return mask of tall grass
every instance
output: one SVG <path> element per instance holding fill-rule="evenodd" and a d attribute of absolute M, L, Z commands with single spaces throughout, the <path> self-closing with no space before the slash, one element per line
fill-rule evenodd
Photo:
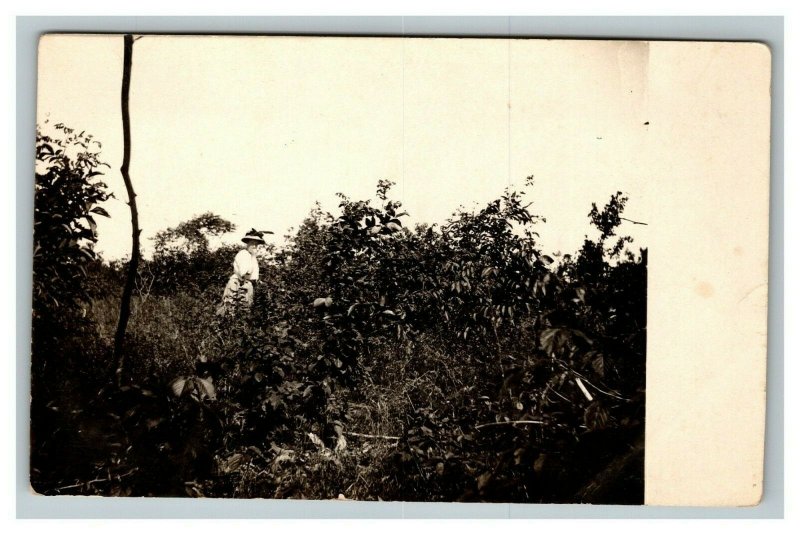
<path fill-rule="evenodd" d="M 185 293 L 179 293 L 172 296 L 135 296 L 132 301 L 132 310 L 126 336 L 127 351 L 133 355 L 130 372 L 135 381 L 154 376 L 166 379 L 191 372 L 198 361 L 210 360 L 215 357 L 214 350 L 220 346 L 220 333 L 215 328 L 214 303 L 205 295 L 196 296 Z M 112 344 L 118 318 L 120 299 L 117 295 L 94 299 L 91 308 L 91 315 L 96 326 L 98 338 Z"/>

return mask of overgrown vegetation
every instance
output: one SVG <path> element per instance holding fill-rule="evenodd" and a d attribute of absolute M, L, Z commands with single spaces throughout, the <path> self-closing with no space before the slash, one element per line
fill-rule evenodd
<path fill-rule="evenodd" d="M 236 248 L 209 248 L 208 237 L 234 230 L 232 224 L 209 212 L 157 235 L 154 257 L 141 265 L 126 343 L 128 387 L 113 386 L 110 357 L 125 263 L 107 264 L 83 253 L 54 284 L 47 284 L 48 264 L 35 264 L 35 309 L 58 306 L 58 314 L 38 315 L 33 334 L 32 485 L 45 494 L 333 498 L 340 496 L 363 500 L 642 503 L 646 313 L 646 251 L 627 251 L 628 238 L 617 235 L 627 198 L 616 192 L 604 207 L 592 206 L 588 218 L 599 234 L 573 255 L 551 256 L 539 248 L 536 229 L 544 223 L 521 191 L 510 190 L 478 211 L 457 211 L 445 224 L 408 227 L 400 203 L 391 199 L 391 182 L 379 180 L 375 199 L 354 201 L 342 194 L 336 214 L 315 208 L 280 249 L 266 251 L 253 308 L 227 317 L 215 314 Z M 53 220 L 38 192 L 75 166 L 69 159 L 37 177 L 37 229 Z M 48 229 L 37 242 L 39 255 L 54 255 L 71 243 L 52 240 Z M 59 214 L 75 222 L 96 208 L 89 203 L 76 214 L 68 202 Z M 87 203 L 106 199 L 103 185 L 84 193 Z M 93 161 L 76 179 L 85 185 L 100 164 Z M 47 167 L 49 154 L 38 149 L 40 163 Z"/>

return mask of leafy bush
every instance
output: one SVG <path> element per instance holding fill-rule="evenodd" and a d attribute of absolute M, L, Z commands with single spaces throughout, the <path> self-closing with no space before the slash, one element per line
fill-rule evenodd
<path fill-rule="evenodd" d="M 99 204 L 111 197 L 104 183 L 97 178 L 102 174 L 99 169 L 107 165 L 99 160 L 100 143 L 84 132 L 78 133 L 62 124 L 56 124 L 53 136 L 44 134 L 38 128 L 36 138 L 36 169 L 34 203 L 34 236 L 33 269 L 34 315 L 43 314 L 46 308 L 50 310 L 76 306 L 86 295 L 86 265 L 96 258 L 93 248 L 97 240 L 95 216 L 109 216 Z"/>
<path fill-rule="evenodd" d="M 256 385 L 256 376 L 244 375 L 256 389 L 238 400 L 238 407 L 260 406 L 266 415 L 254 435 L 292 444 L 291 435 L 271 433 L 293 427 L 335 430 L 322 435 L 329 448 L 358 420 L 351 404 L 359 402 L 359 391 L 374 383 L 389 389 L 418 380 L 423 388 L 403 392 L 408 400 L 395 401 L 396 455 L 384 458 L 386 473 L 403 475 L 395 480 L 394 495 L 384 488 L 383 499 L 488 499 L 510 501 L 579 500 L 582 489 L 642 434 L 643 416 L 646 255 L 619 258 L 622 246 L 606 247 L 620 221 L 617 217 L 627 199 L 618 193 L 601 213 L 594 206 L 590 218 L 602 233 L 598 242 L 587 241 L 574 259 L 568 255 L 558 262 L 537 249 L 534 225 L 540 222 L 516 192 L 510 192 L 477 213 L 460 212 L 440 229 L 421 227 L 412 232 L 402 226 L 400 204 L 386 199 L 390 184 L 379 183 L 378 207 L 342 196 L 338 216 L 315 210 L 269 272 L 274 295 L 290 296 L 253 311 L 256 325 L 299 325 L 289 355 L 264 331 L 253 330 L 234 360 L 247 363 L 248 355 L 263 355 L 247 369 L 281 386 Z M 388 362 L 404 359 L 403 375 L 388 375 Z M 615 500 L 638 500 L 638 491 Z M 275 406 L 272 411 L 263 404 L 266 395 Z M 274 375 L 271 366 L 280 364 L 281 373 Z M 436 380 L 424 380 L 431 371 Z M 601 446 L 596 452 L 585 445 Z"/>

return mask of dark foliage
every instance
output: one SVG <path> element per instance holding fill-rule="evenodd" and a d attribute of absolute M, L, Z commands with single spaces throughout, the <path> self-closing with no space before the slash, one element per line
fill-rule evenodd
<path fill-rule="evenodd" d="M 34 488 L 48 494 L 161 495 L 322 498 L 467 501 L 641 503 L 643 499 L 643 456 L 646 319 L 646 250 L 636 254 L 624 249 L 629 239 L 617 235 L 627 197 L 617 192 L 602 210 L 593 206 L 588 218 L 600 234 L 574 255 L 550 256 L 539 249 L 536 227 L 543 223 L 520 192 L 509 191 L 477 212 L 459 211 L 443 225 L 408 228 L 400 203 L 390 199 L 391 182 L 380 181 L 375 200 L 355 201 L 342 195 L 336 215 L 315 208 L 280 250 L 267 250 L 253 308 L 230 315 L 214 315 L 237 248 L 210 249 L 207 237 L 230 231 L 233 225 L 213 214 L 205 214 L 158 235 L 156 253 L 141 269 L 131 329 L 132 384 L 116 390 L 89 367 L 37 371 L 39 381 L 59 381 L 59 388 L 35 392 L 33 403 L 34 452 L 32 468 Z M 75 292 L 88 280 L 93 306 L 81 329 L 59 338 L 59 351 L 68 362 L 93 362 L 101 368 L 109 350 L 102 308 L 121 283 L 121 268 L 94 262 Z M 50 350 L 34 343 L 34 361 L 52 362 Z M 81 314 L 72 312 L 59 321 L 72 321 Z"/>

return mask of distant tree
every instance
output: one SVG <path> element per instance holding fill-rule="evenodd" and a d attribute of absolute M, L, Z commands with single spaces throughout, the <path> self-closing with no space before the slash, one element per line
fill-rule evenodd
<path fill-rule="evenodd" d="M 84 132 L 78 133 L 62 124 L 56 124 L 55 129 L 58 134 L 48 135 L 37 129 L 35 183 L 33 272 L 34 315 L 39 315 L 46 309 L 58 309 L 75 305 L 86 296 L 86 266 L 97 257 L 94 250 L 97 239 L 95 216 L 108 217 L 108 213 L 99 204 L 111 197 L 106 185 L 98 178 L 102 173 L 98 170 L 107 165 L 99 160 L 100 143 Z"/>
<path fill-rule="evenodd" d="M 151 260 L 145 260 L 140 276 L 142 283 L 157 295 L 173 295 L 177 292 L 185 291 L 196 293 L 210 290 L 214 293 L 222 291 L 221 287 L 231 273 L 231 263 L 240 246 L 226 244 L 212 250 L 208 239 L 235 230 L 235 225 L 215 214 L 206 212 L 172 227 L 157 232 L 153 239 L 155 252 Z"/>
<path fill-rule="evenodd" d="M 204 252 L 209 250 L 209 237 L 215 237 L 235 230 L 235 225 L 210 211 L 193 217 L 189 220 L 181 223 L 175 227 L 171 227 L 158 232 L 153 239 L 156 253 L 158 255 L 180 250 L 190 255 L 196 253 Z"/>

